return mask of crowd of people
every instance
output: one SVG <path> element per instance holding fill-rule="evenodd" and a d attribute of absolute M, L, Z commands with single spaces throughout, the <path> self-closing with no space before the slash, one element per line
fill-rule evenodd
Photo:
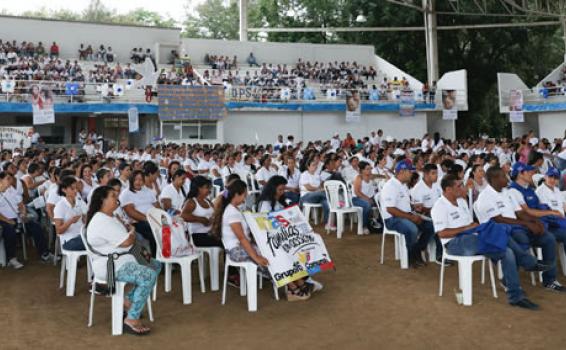
<path fill-rule="evenodd" d="M 139 321 L 141 311 L 160 271 L 160 264 L 155 260 L 157 245 L 146 216 L 150 208 L 161 208 L 173 218 L 187 224 L 195 245 L 222 247 L 233 261 L 251 261 L 264 268 L 270 263 L 257 251 L 242 213 L 245 209 L 272 212 L 294 204 L 316 203 L 322 206 L 324 228 L 328 231 L 336 230 L 323 185 L 328 181 L 339 181 L 345 184 L 344 202 L 363 209 L 363 234 L 380 233 L 383 225 L 404 235 L 410 267 L 419 268 L 427 265 L 423 256 L 429 244 L 436 244 L 437 263 L 442 264 L 443 249 L 454 255 L 484 255 L 502 264 L 503 277 L 501 281 L 511 305 L 528 309 L 538 309 L 538 305 L 527 298 L 520 285 L 518 267 L 534 272 L 542 272 L 544 289 L 561 293 L 566 291 L 557 279 L 557 245 L 566 243 L 565 201 L 560 191 L 564 185 L 562 172 L 566 167 L 566 138 L 551 141 L 529 134 L 514 140 L 482 138 L 453 141 L 426 134 L 420 139 L 398 140 L 384 136 L 382 129 L 358 140 L 349 133 L 343 138 L 337 133 L 328 141 L 296 142 L 291 134 L 285 140 L 281 134 L 271 145 L 198 145 L 175 144 L 149 145 L 141 150 L 124 144 L 105 150 L 96 141 L 96 134 L 81 130 L 82 150 L 15 149 L 2 151 L 0 161 L 0 224 L 9 267 L 17 269 L 24 267 L 17 257 L 16 233 L 21 230 L 33 239 L 39 258 L 46 262 L 57 258 L 49 249 L 50 222 L 63 249 L 73 251 L 86 249 L 79 233 L 86 226 L 87 243 L 104 254 L 127 252 L 134 244 L 144 248 L 151 256 L 144 265 L 127 254 L 115 258 L 116 280 L 134 284 L 134 289 L 127 299 L 126 329 L 133 334 L 146 334 L 150 329 Z M 306 301 L 323 286 L 310 278 L 288 285 L 287 299 L 291 301 Z M 103 257 L 97 257 L 93 264 L 95 276 L 105 276 L 107 265 Z M 238 272 L 230 270 L 229 282 L 235 286 L 239 284 Z M 540 260 L 529 252 L 532 246 L 543 248 Z M 37 198 L 44 198 L 44 210 L 38 210 Z"/>

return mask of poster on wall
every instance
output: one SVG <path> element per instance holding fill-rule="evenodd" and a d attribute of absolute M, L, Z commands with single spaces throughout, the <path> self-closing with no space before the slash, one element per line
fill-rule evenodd
<path fill-rule="evenodd" d="M 356 123 L 360 122 L 361 118 L 361 104 L 359 92 L 355 90 L 347 92 L 346 100 L 346 123 Z"/>
<path fill-rule="evenodd" d="M 27 148 L 31 147 L 31 138 L 29 137 L 31 128 L 29 127 L 24 127 L 2 126 L 0 129 L 0 145 L 2 150 L 7 149 L 23 148 Z"/>
<path fill-rule="evenodd" d="M 329 255 L 321 236 L 313 232 L 298 206 L 293 206 L 283 210 L 267 213 L 254 213 L 248 212 L 244 214 L 246 221 L 249 226 L 261 255 L 269 261 L 268 269 L 277 286 L 281 287 L 289 283 L 322 271 L 334 270 L 334 264 Z"/>
<path fill-rule="evenodd" d="M 402 117 L 411 117 L 415 115 L 415 100 L 413 91 L 403 90 L 400 95 L 399 114 Z"/>
<path fill-rule="evenodd" d="M 523 101 L 523 95 L 521 90 L 511 90 L 510 93 L 509 109 L 510 111 L 510 122 L 524 122 Z"/>
<path fill-rule="evenodd" d="M 457 120 L 458 116 L 458 112 L 456 102 L 456 90 L 442 90 L 443 120 Z"/>
<path fill-rule="evenodd" d="M 33 116 L 33 125 L 53 124 L 55 122 L 54 107 L 54 103 L 52 91 L 48 87 L 35 84 L 31 86 L 31 95 L 30 97 L 32 106 Z"/>
<path fill-rule="evenodd" d="M 134 133 L 139 131 L 139 113 L 137 107 L 130 107 L 128 110 L 128 123 L 129 131 L 130 133 Z"/>

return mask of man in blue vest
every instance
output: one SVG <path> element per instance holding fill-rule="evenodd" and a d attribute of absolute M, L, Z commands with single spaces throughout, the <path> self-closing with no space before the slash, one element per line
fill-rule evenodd
<path fill-rule="evenodd" d="M 513 236 L 516 241 L 521 244 L 528 244 L 542 248 L 543 259 L 545 264 L 552 266 L 550 270 L 543 272 L 543 285 L 548 289 L 553 291 L 566 293 L 566 288 L 561 285 L 556 279 L 556 238 L 548 229 L 548 224 L 544 217 L 563 217 L 562 213 L 549 209 L 542 205 L 532 185 L 532 177 L 536 167 L 520 162 L 516 162 L 513 166 L 511 174 L 512 182 L 509 189 L 508 194 L 511 200 L 518 205 L 521 209 L 518 213 L 526 218 L 540 222 L 545 222 L 545 231 L 541 234 L 536 234 L 531 231 L 526 231 L 514 232 Z"/>

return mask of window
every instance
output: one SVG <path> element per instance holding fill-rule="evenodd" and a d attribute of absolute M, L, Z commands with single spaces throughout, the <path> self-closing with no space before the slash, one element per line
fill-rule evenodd
<path fill-rule="evenodd" d="M 181 122 L 162 122 L 162 137 L 169 141 L 182 140 L 216 140 L 217 136 L 217 121 L 183 121 Z"/>

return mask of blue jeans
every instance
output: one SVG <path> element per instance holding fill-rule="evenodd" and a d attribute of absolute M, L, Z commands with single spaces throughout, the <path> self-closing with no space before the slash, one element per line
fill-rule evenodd
<path fill-rule="evenodd" d="M 392 217 L 385 220 L 385 224 L 388 229 L 396 231 L 404 235 L 407 249 L 409 253 L 416 251 L 419 252 L 423 250 L 427 247 L 429 241 L 434 234 L 434 229 L 431 221 L 424 221 L 418 226 L 408 219 L 397 217 Z M 419 237 L 419 232 L 421 233 Z"/>
<path fill-rule="evenodd" d="M 524 293 L 520 285 L 516 259 L 515 255 L 512 249 L 508 247 L 505 252 L 485 254 L 484 255 L 496 262 L 501 260 L 502 268 L 504 276 L 505 284 L 507 288 L 507 297 L 509 302 L 512 303 L 518 302 L 524 298 Z M 446 249 L 449 254 L 464 256 L 469 256 L 478 255 L 478 236 L 469 234 L 470 235 L 462 235 L 454 238 L 446 244 Z"/>
<path fill-rule="evenodd" d="M 77 236 L 67 241 L 62 245 L 63 249 L 70 251 L 81 251 L 86 250 L 86 249 L 82 240 L 80 236 Z"/>
<path fill-rule="evenodd" d="M 548 230 L 555 238 L 557 242 L 557 243 L 561 243 L 566 245 L 566 230 L 564 229 L 551 229 L 549 228 Z"/>
<path fill-rule="evenodd" d="M 329 206 L 326 197 L 325 193 L 321 191 L 317 192 L 311 192 L 307 193 L 303 196 L 302 196 L 300 200 L 302 206 L 303 203 L 308 203 L 321 204 L 323 209 L 323 222 L 325 225 L 328 221 L 329 211 Z"/>
<path fill-rule="evenodd" d="M 16 225 L 11 225 L 3 221 L 0 221 L 0 225 L 3 230 L 3 236 L 5 247 L 7 260 L 16 257 Z M 26 233 L 31 236 L 34 241 L 37 251 L 40 256 L 48 252 L 47 245 L 47 241 L 44 235 L 41 227 L 38 223 L 34 222 L 29 222 L 25 224 Z"/>
<path fill-rule="evenodd" d="M 290 200 L 290 205 L 294 205 L 300 202 L 300 194 L 296 192 L 287 191 L 289 192 L 285 192 L 285 197 Z"/>
<path fill-rule="evenodd" d="M 371 204 L 367 201 L 361 198 L 357 197 L 353 197 L 352 199 L 352 203 L 354 206 L 361 207 L 363 210 L 363 216 L 362 214 L 363 220 L 363 227 L 366 228 L 368 227 L 370 212 L 371 214 Z"/>
<path fill-rule="evenodd" d="M 513 231 L 512 236 L 514 240 L 519 244 L 529 244 L 533 246 L 542 248 L 543 263 L 553 267 L 542 274 L 543 280 L 543 285 L 548 285 L 552 283 L 556 280 L 556 240 L 555 236 L 547 232 L 546 232 L 541 235 L 536 235 L 530 232 L 520 231 Z"/>
<path fill-rule="evenodd" d="M 219 178 L 220 179 L 215 179 L 213 182 L 214 185 L 220 186 L 221 191 L 225 190 L 224 189 L 224 187 L 223 180 Z"/>
<path fill-rule="evenodd" d="M 124 282 L 135 285 L 126 296 L 131 303 L 127 318 L 131 319 L 139 319 L 144 306 L 155 285 L 157 277 L 161 270 L 161 263 L 155 260 L 151 260 L 151 268 L 134 262 L 129 262 L 120 267 L 120 268 L 116 273 L 116 281 Z"/>

